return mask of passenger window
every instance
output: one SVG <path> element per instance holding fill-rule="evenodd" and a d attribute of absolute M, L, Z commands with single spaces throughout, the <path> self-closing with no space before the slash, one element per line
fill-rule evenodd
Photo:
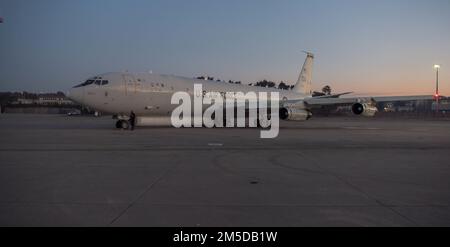
<path fill-rule="evenodd" d="M 102 80 L 102 85 L 105 85 L 109 83 L 109 81 L 107 80 Z"/>
<path fill-rule="evenodd" d="M 101 85 L 101 80 L 96 80 L 95 83 L 97 85 Z"/>

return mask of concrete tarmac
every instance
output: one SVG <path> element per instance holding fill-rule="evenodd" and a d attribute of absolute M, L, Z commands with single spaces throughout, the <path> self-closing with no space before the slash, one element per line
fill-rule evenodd
<path fill-rule="evenodd" d="M 450 226 L 450 121 L 438 120 L 391 119 L 350 117 L 346 118 L 317 118 L 304 122 L 283 122 L 277 139 L 259 139 L 260 129 L 178 129 L 166 127 L 138 128 L 134 131 L 115 130 L 111 117 L 94 118 L 82 116 L 3 114 L 0 118 L 0 226 Z"/>

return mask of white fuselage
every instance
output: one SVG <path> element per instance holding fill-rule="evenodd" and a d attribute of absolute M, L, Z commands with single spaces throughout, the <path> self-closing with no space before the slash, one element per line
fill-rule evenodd
<path fill-rule="evenodd" d="M 76 86 L 70 90 L 69 97 L 75 101 L 81 104 L 102 112 L 123 115 L 128 115 L 130 111 L 134 111 L 137 116 L 144 117 L 170 117 L 172 111 L 177 105 L 171 104 L 171 98 L 174 93 L 179 91 L 186 92 L 193 96 L 194 84 L 202 84 L 203 91 L 224 93 L 229 92 L 240 92 L 244 93 L 251 92 L 279 92 L 280 100 L 301 100 L 308 96 L 288 90 L 281 90 L 273 88 L 265 88 L 224 82 L 193 79 L 175 76 L 146 73 L 125 73 L 115 72 L 113 73 L 107 73 L 91 78 L 91 82 L 86 85 Z M 103 85 L 94 81 L 108 81 Z"/>

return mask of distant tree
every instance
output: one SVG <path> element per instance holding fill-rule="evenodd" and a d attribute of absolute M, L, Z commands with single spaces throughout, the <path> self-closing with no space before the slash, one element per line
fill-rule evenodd
<path fill-rule="evenodd" d="M 271 81 L 268 81 L 264 79 L 265 80 L 260 81 L 255 84 L 255 86 L 266 87 L 267 87 L 271 88 L 276 86 L 276 83 Z"/>
<path fill-rule="evenodd" d="M 327 95 L 331 95 L 331 87 L 328 85 L 327 85 L 322 88 L 322 92 Z"/>
<path fill-rule="evenodd" d="M 267 85 L 267 80 L 264 80 L 256 82 L 255 86 L 264 87 L 268 86 Z"/>
<path fill-rule="evenodd" d="M 0 105 L 2 106 L 2 110 L 4 110 L 4 106 L 8 105 L 11 101 L 14 101 L 17 97 L 14 93 L 8 92 L 1 92 L 0 95 Z"/>
<path fill-rule="evenodd" d="M 204 76 L 200 76 L 196 77 L 196 79 L 203 80 L 205 80 L 214 81 L 214 77 Z M 220 81 L 220 79 L 217 79 L 217 81 Z"/>
<path fill-rule="evenodd" d="M 241 81 L 236 81 L 235 84 L 241 84 Z"/>
<path fill-rule="evenodd" d="M 286 84 L 282 81 L 281 81 L 278 86 L 278 89 L 289 90 L 290 88 L 290 86 Z"/>

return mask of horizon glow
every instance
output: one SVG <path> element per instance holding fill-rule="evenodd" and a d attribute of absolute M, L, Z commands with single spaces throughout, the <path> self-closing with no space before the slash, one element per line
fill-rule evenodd
<path fill-rule="evenodd" d="M 433 95 L 435 86 L 435 63 L 443 67 L 439 69 L 440 95 L 450 95 L 450 33 L 447 26 L 450 21 L 450 1 L 444 0 L 423 1 L 419 0 L 375 1 L 361 0 L 257 1 L 145 1 L 95 0 L 91 1 L 49 0 L 36 1 L 16 0 L 0 1 L 0 17 L 4 18 L 0 26 L 0 91 L 28 91 L 35 92 L 64 91 L 89 77 L 109 71 L 152 71 L 156 73 L 193 77 L 206 74 L 226 81 L 233 80 L 248 84 L 264 79 L 292 84 L 296 81 L 305 57 L 301 50 L 312 51 L 315 55 L 313 78 L 313 89 L 319 92 L 324 85 L 330 85 L 334 92 L 354 91 L 356 95 Z"/>

